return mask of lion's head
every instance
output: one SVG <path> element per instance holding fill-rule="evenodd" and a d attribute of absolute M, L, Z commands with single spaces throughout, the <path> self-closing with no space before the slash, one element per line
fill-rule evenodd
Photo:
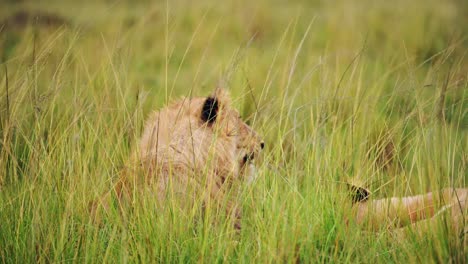
<path fill-rule="evenodd" d="M 226 90 L 217 88 L 209 97 L 184 98 L 153 114 L 147 121 L 140 146 L 140 159 L 146 163 L 165 165 L 170 164 L 188 169 L 195 172 L 210 169 L 217 175 L 223 178 L 230 176 L 237 177 L 244 175 L 247 168 L 264 147 L 264 143 L 255 131 L 242 120 L 238 111 L 232 107 L 230 96 Z"/>

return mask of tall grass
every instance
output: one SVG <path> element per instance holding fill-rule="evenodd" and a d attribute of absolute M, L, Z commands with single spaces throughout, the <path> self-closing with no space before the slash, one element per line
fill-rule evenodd
<path fill-rule="evenodd" d="M 468 65 L 466 60 L 468 24 L 464 11 L 468 6 L 461 1 L 312 1 L 194 1 L 163 2 L 91 1 L 82 4 L 58 1 L 37 2 L 2 2 L 0 17 L 7 22 L 0 30 L 1 73 L 0 94 L 1 116 L 0 193 L 0 261 L 11 263 L 50 262 L 328 262 L 466 262 L 467 250 L 459 240 L 448 235 L 443 220 L 431 236 L 397 241 L 389 230 L 371 234 L 344 221 L 350 205 L 345 182 L 358 180 L 373 191 L 372 198 L 417 194 L 450 186 L 463 187 L 467 185 Z M 231 91 L 235 105 L 266 142 L 266 150 L 258 166 L 258 178 L 253 184 L 243 186 L 239 198 L 243 207 L 242 230 L 237 234 L 228 219 L 213 222 L 214 214 L 197 221 L 193 213 L 170 207 L 156 211 L 152 194 L 141 195 L 140 202 L 124 218 L 115 207 L 97 224 L 87 210 L 88 203 L 111 188 L 139 138 L 145 117 L 152 111 L 181 96 L 209 94 L 222 79 Z M 31 19 L 23 21 L 15 16 L 19 11 Z"/>

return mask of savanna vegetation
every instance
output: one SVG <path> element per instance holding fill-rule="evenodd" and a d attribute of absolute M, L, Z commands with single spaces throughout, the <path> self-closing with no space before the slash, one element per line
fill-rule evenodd
<path fill-rule="evenodd" d="M 0 7 L 0 261 L 5 263 L 64 262 L 114 263 L 119 262 L 238 262 L 242 263 L 287 262 L 362 262 L 367 263 L 466 262 L 468 251 L 462 241 L 467 234 L 451 235 L 444 217 L 430 235 L 397 239 L 390 230 L 369 232 L 344 220 L 350 207 L 347 182 L 358 182 L 372 191 L 372 199 L 419 194 L 445 187 L 466 187 L 468 155 L 468 4 L 462 0 L 328 1 L 212 1 L 208 0 L 140 1 L 12 1 L 2 0 Z M 243 117 L 265 139 L 266 149 L 257 162 L 258 178 L 251 184 L 245 184 L 237 198 L 243 207 L 242 229 L 236 233 L 228 219 L 213 221 L 212 216 L 177 210 L 169 206 L 155 211 L 154 196 L 141 194 L 130 211 L 124 216 L 114 207 L 97 223 L 87 209 L 90 202 L 111 189 L 140 135 L 145 118 L 151 112 L 182 96 L 210 94 L 218 84 L 227 87 Z"/>

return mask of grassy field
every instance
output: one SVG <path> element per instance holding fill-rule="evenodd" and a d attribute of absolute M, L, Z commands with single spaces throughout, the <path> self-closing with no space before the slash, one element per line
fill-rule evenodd
<path fill-rule="evenodd" d="M 413 237 L 397 241 L 389 230 L 371 233 L 353 225 L 347 226 L 343 219 L 350 206 L 345 182 L 358 181 L 371 189 L 373 199 L 416 194 L 451 186 L 467 187 L 468 139 L 468 4 L 462 0 L 328 1 L 209 1 L 56 1 L 0 1 L 0 263 L 65 262 L 115 263 L 120 262 L 226 262 L 255 263 L 284 262 L 442 263 L 467 261 L 468 249 L 455 237 L 449 236 L 442 218 L 439 228 L 425 238 Z M 96 223 L 87 211 L 88 203 L 112 187 L 140 135 L 145 117 L 152 111 L 190 92 L 202 96 L 210 94 L 221 80 L 230 89 L 236 107 L 265 140 L 267 148 L 258 165 L 258 178 L 253 184 L 243 186 L 239 199 L 243 207 L 242 229 L 236 234 L 229 220 L 213 222 L 209 215 L 200 221 L 194 221 L 194 214 L 171 209 L 155 210 L 151 195 L 141 194 L 140 201 L 125 218 L 116 209 L 103 216 L 102 223 Z"/>

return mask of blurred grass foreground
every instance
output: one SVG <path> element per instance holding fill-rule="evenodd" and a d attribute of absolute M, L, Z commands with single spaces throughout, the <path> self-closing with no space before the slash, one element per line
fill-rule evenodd
<path fill-rule="evenodd" d="M 213 1 L 209 0 L 139 1 L 112 0 L 106 1 L 10 1 L 0 0 L 0 263 L 86 262 L 91 263 L 142 262 L 329 263 L 363 262 L 368 263 L 466 263 L 468 250 L 459 237 L 450 236 L 443 219 L 437 229 L 423 238 L 396 239 L 388 229 L 373 234 L 345 223 L 347 198 L 346 181 L 357 180 L 372 190 L 372 198 L 413 195 L 447 187 L 466 187 L 468 155 L 468 3 L 462 0 L 328 1 Z M 225 81 L 242 116 L 265 140 L 267 148 L 257 167 L 258 178 L 253 184 L 244 186 L 238 198 L 243 208 L 242 230 L 235 233 L 228 220 L 214 222 L 208 217 L 196 221 L 191 214 L 169 207 L 155 211 L 151 195 L 143 195 L 127 217 L 122 217 L 117 209 L 109 211 L 97 225 L 87 210 L 88 203 L 111 189 L 140 135 L 145 118 L 149 113 L 182 96 L 210 94 L 220 80 Z"/>

